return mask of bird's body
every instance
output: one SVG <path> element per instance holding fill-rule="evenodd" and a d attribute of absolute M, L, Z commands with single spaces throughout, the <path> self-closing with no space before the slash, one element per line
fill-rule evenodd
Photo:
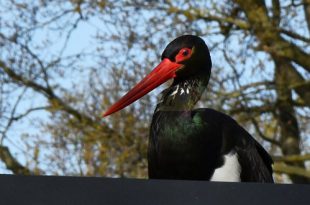
<path fill-rule="evenodd" d="M 148 154 L 148 162 L 149 178 L 158 179 L 177 179 L 223 181 L 262 182 L 273 182 L 272 173 L 272 159 L 260 144 L 244 129 L 234 120 L 226 114 L 207 108 L 193 109 L 207 86 L 211 71 L 211 58 L 207 47 L 202 39 L 196 36 L 186 35 L 174 40 L 168 45 L 162 55 L 162 62 L 153 71 L 107 111 L 105 116 L 117 111 L 130 104 L 170 78 L 174 78 L 173 84 L 167 89 L 162 92 L 162 97 L 155 110 L 152 121 L 150 131 Z"/>
<path fill-rule="evenodd" d="M 149 168 L 149 177 L 159 179 L 177 179 L 200 180 L 227 181 L 268 182 L 272 182 L 271 167 L 272 160 L 264 149 L 253 139 L 249 133 L 240 126 L 233 119 L 226 115 L 211 109 L 203 108 L 190 111 L 161 111 L 155 112 L 152 120 L 148 154 Z M 221 174 L 226 176 L 223 177 L 216 175 L 216 170 Z"/>

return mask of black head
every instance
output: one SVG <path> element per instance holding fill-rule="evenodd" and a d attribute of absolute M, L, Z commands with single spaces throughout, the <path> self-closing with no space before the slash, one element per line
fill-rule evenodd
<path fill-rule="evenodd" d="M 195 75 L 210 75 L 212 64 L 210 55 L 209 50 L 203 39 L 197 36 L 191 35 L 184 35 L 175 39 L 168 44 L 161 56 L 162 60 L 165 58 L 169 58 L 171 61 L 182 64 L 185 66 L 176 72 L 176 76 L 175 81 L 177 81 L 188 78 Z"/>
<path fill-rule="evenodd" d="M 162 61 L 154 68 L 152 72 L 143 79 L 133 88 L 117 102 L 110 107 L 104 114 L 103 116 L 107 116 L 127 106 L 143 96 L 163 83 L 170 79 L 174 79 L 172 86 L 188 79 L 194 79 L 199 82 L 199 81 L 203 82 L 203 88 L 207 85 L 210 76 L 211 64 L 210 54 L 208 48 L 203 40 L 197 36 L 189 35 L 185 35 L 175 39 L 170 43 L 168 45 L 162 55 Z M 195 102 L 200 98 L 196 97 L 190 102 Z M 203 89 L 200 89 L 200 94 Z"/>

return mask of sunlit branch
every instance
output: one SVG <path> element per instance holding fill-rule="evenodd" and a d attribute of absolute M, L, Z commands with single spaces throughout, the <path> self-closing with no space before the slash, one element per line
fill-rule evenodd
<path fill-rule="evenodd" d="M 273 171 L 277 173 L 281 173 L 291 175 L 295 175 L 304 177 L 309 178 L 310 178 L 310 171 L 307 170 L 303 168 L 295 166 L 287 165 L 280 163 L 275 163 L 273 166 Z"/>
<path fill-rule="evenodd" d="M 304 154 L 302 155 L 295 155 L 279 156 L 274 156 L 272 157 L 274 161 L 285 162 L 298 162 L 302 161 L 300 162 L 309 161 L 310 159 L 310 154 Z"/>
<path fill-rule="evenodd" d="M 32 171 L 27 168 L 19 163 L 12 155 L 8 147 L 1 145 L 0 146 L 0 158 L 2 162 L 6 165 L 7 169 L 12 171 L 15 174 L 29 175 L 32 174 Z"/>

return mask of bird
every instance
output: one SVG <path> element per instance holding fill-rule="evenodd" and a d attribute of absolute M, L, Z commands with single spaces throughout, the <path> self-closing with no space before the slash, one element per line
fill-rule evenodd
<path fill-rule="evenodd" d="M 273 160 L 264 148 L 241 126 L 231 117 L 223 113 L 210 108 L 194 108 L 207 86 L 210 78 L 212 65 L 209 49 L 205 42 L 201 37 L 193 35 L 182 35 L 170 42 L 162 53 L 161 62 L 143 79 L 118 101 L 109 108 L 102 116 L 105 117 L 124 108 L 167 81 L 173 79 L 171 85 L 162 91 L 160 100 L 156 107 L 151 121 L 148 145 L 148 171 L 149 179 L 201 180 L 210 181 L 274 183 L 272 166 Z"/>

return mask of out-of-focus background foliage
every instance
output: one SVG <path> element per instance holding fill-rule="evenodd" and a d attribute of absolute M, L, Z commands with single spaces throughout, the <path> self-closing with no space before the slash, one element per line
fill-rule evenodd
<path fill-rule="evenodd" d="M 105 119 L 101 119 L 101 113 L 137 82 L 159 62 L 161 53 L 167 44 L 176 37 L 183 34 L 195 34 L 204 38 L 210 49 L 213 62 L 212 75 L 208 89 L 199 105 L 213 108 L 231 115 L 249 131 L 267 149 L 274 159 L 275 178 L 277 182 L 309 183 L 310 179 L 309 163 L 310 157 L 309 137 L 310 129 L 310 0 L 177 0 L 127 0 L 121 1 L 103 0 L 0 0 L 0 173 L 74 175 L 147 178 L 147 166 L 146 153 L 148 129 L 159 90 L 151 93 L 126 109 Z"/>

